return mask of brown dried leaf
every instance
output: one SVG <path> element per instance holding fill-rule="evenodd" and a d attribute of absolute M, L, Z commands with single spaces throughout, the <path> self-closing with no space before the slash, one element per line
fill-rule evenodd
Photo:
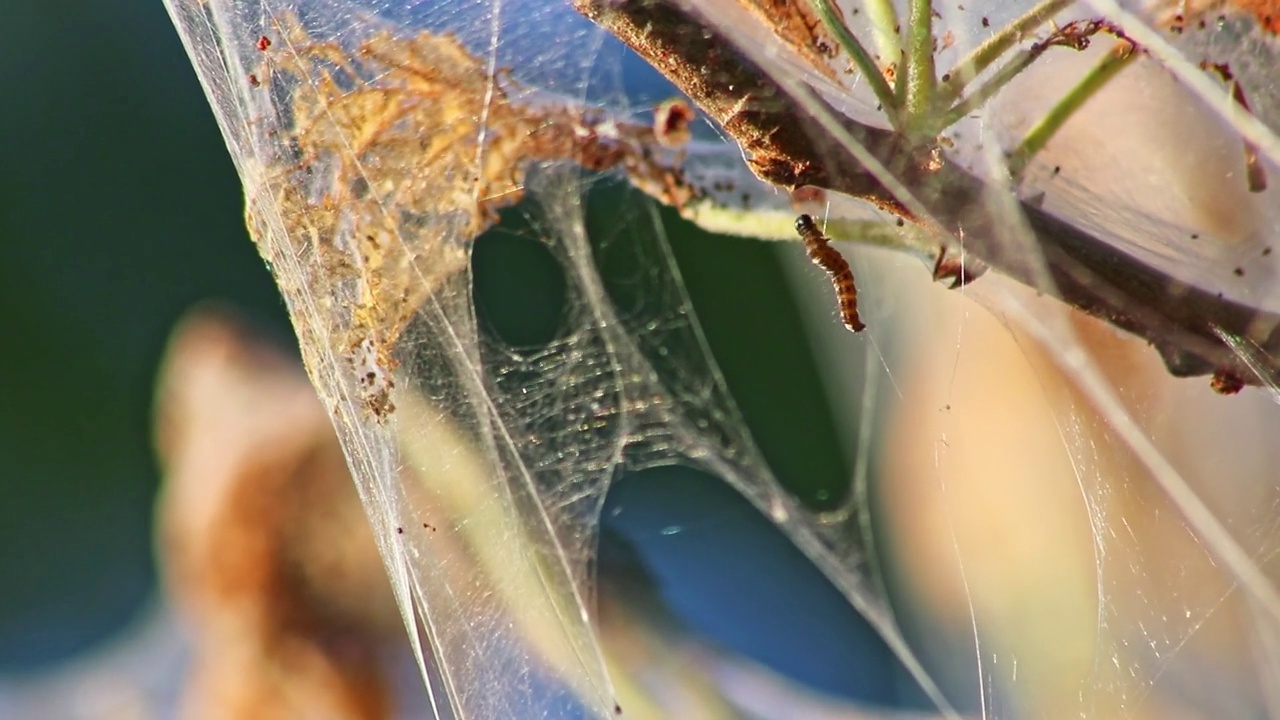
<path fill-rule="evenodd" d="M 382 31 L 353 48 L 313 40 L 295 19 L 281 22 L 282 40 L 267 53 L 266 67 L 254 75 L 274 97 L 288 98 L 289 110 L 274 120 L 279 127 L 263 127 L 263 143 L 275 153 L 260 173 L 260 186 L 249 181 L 249 227 L 264 257 L 274 265 L 298 265 L 311 274 L 300 281 L 279 276 L 287 296 L 308 298 L 328 321 L 333 350 L 352 364 L 366 409 L 382 422 L 392 413 L 396 343 L 423 303 L 469 263 L 469 241 L 497 220 L 497 210 L 523 198 L 526 168 L 538 161 L 573 161 L 591 170 L 623 169 L 639 188 L 678 208 L 698 195 L 678 173 L 679 154 L 661 146 L 650 127 L 625 123 L 564 105 L 519 103 L 510 99 L 524 93 L 502 70 L 494 75 L 452 35 L 424 32 L 406 39 Z"/>
<path fill-rule="evenodd" d="M 808 2 L 793 2 L 789 0 L 741 0 L 743 6 L 763 23 L 772 29 L 780 40 L 804 59 L 814 68 L 829 78 L 835 80 L 837 75 L 830 63 L 831 59 L 837 56 L 839 46 Z M 837 0 L 830 0 L 837 13 L 841 13 Z"/>
<path fill-rule="evenodd" d="M 157 506 L 160 561 L 166 592 L 190 627 L 195 657 L 183 701 L 182 718 L 254 718 L 339 717 L 371 720 L 390 717 L 390 690 L 377 656 L 403 629 L 373 538 L 330 422 L 307 381 L 291 362 L 250 338 L 244 330 L 219 313 L 201 312 L 182 323 L 171 342 L 157 388 L 156 441 L 166 479 Z"/>

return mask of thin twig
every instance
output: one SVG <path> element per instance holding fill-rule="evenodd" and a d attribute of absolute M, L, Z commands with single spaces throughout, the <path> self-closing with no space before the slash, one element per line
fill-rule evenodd
<path fill-rule="evenodd" d="M 1056 30 L 1043 40 L 1016 54 L 1004 64 L 981 86 L 945 113 L 937 127 L 938 132 L 963 118 L 967 114 L 982 107 L 1009 83 L 1024 71 L 1051 47 L 1064 47 L 1079 51 L 1087 50 L 1093 37 L 1100 32 L 1110 33 L 1125 40 L 1120 29 L 1105 21 L 1098 19 L 1073 21 Z M 1134 44 L 1130 42 L 1126 44 L 1132 50 Z M 1064 123 L 1069 115 L 1061 119 Z"/>
<path fill-rule="evenodd" d="M 968 85 L 1013 47 L 1022 42 L 1033 32 L 1054 16 L 1075 2 L 1075 0 L 1045 0 L 1037 6 L 1004 27 L 955 65 L 949 73 L 949 79 L 940 86 L 939 92 L 940 100 L 951 102 L 960 97 Z"/>
<path fill-rule="evenodd" d="M 1127 41 L 1121 40 L 1047 113 L 1027 133 L 1008 158 L 1008 171 L 1013 178 L 1019 178 L 1029 161 L 1043 148 L 1072 115 L 1137 57 L 1134 46 Z"/>
<path fill-rule="evenodd" d="M 949 127 L 983 106 L 1010 82 L 1030 66 L 1047 50 L 1047 46 L 1035 45 L 1016 54 L 1005 63 L 984 83 L 944 113 L 937 125 L 940 130 Z"/>

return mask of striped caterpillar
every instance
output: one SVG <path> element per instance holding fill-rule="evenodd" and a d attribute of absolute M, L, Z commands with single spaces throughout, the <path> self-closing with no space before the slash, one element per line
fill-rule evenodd
<path fill-rule="evenodd" d="M 829 238 L 824 235 L 810 215 L 804 213 L 795 221 L 795 228 L 805 244 L 808 257 L 817 265 L 824 269 L 831 279 L 837 297 L 842 321 L 846 328 L 855 333 L 864 329 L 865 325 L 860 319 L 857 307 L 857 290 L 853 274 L 848 263 L 836 248 L 831 247 Z"/>

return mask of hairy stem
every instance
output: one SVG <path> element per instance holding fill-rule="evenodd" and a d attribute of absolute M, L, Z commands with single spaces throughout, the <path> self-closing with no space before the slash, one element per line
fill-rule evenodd
<path fill-rule="evenodd" d="M 901 46 L 899 36 L 899 19 L 893 0 L 864 0 L 863 4 L 873 31 L 877 50 L 884 61 L 896 61 L 901 55 Z"/>
<path fill-rule="evenodd" d="M 911 0 L 909 12 L 907 35 L 907 52 L 903 59 L 903 69 L 900 82 L 906 83 L 904 112 L 908 137 L 917 138 L 930 135 L 931 118 L 934 114 L 936 81 L 932 27 L 933 12 L 931 0 Z"/>
<path fill-rule="evenodd" d="M 841 47 L 849 56 L 871 87 L 878 101 L 892 124 L 897 122 L 897 107 L 893 91 L 889 86 L 877 64 L 859 40 L 851 33 L 838 10 L 827 0 L 811 0 L 813 6 L 822 21 L 832 33 Z"/>

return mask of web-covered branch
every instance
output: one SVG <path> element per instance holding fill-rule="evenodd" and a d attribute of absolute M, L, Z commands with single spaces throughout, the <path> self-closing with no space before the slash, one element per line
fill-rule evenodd
<path fill-rule="evenodd" d="M 854 196 L 913 221 L 932 225 L 990 267 L 1149 341 L 1158 350 L 1170 372 L 1177 376 L 1214 375 L 1217 384 L 1270 384 L 1280 380 L 1280 315 L 1253 307 L 1183 281 L 1059 217 L 1012 196 L 1010 191 L 980 178 L 946 158 L 943 147 L 909 141 L 898 132 L 873 127 L 841 115 L 817 98 L 801 103 L 722 34 L 682 4 L 668 0 L 574 0 L 578 10 L 618 37 L 675 83 L 744 148 L 752 170 L 765 181 L 791 189 L 808 185 Z M 846 142 L 829 130 L 834 117 L 840 128 L 881 162 L 912 196 L 903 198 L 846 150 Z M 1038 253 L 1028 253 L 1025 245 L 1007 241 L 1007 203 L 1014 203 L 1037 245 Z M 1224 336 L 1240 339 L 1259 350 L 1251 365 L 1222 340 Z M 911 211 L 922 206 L 927 214 Z"/>

